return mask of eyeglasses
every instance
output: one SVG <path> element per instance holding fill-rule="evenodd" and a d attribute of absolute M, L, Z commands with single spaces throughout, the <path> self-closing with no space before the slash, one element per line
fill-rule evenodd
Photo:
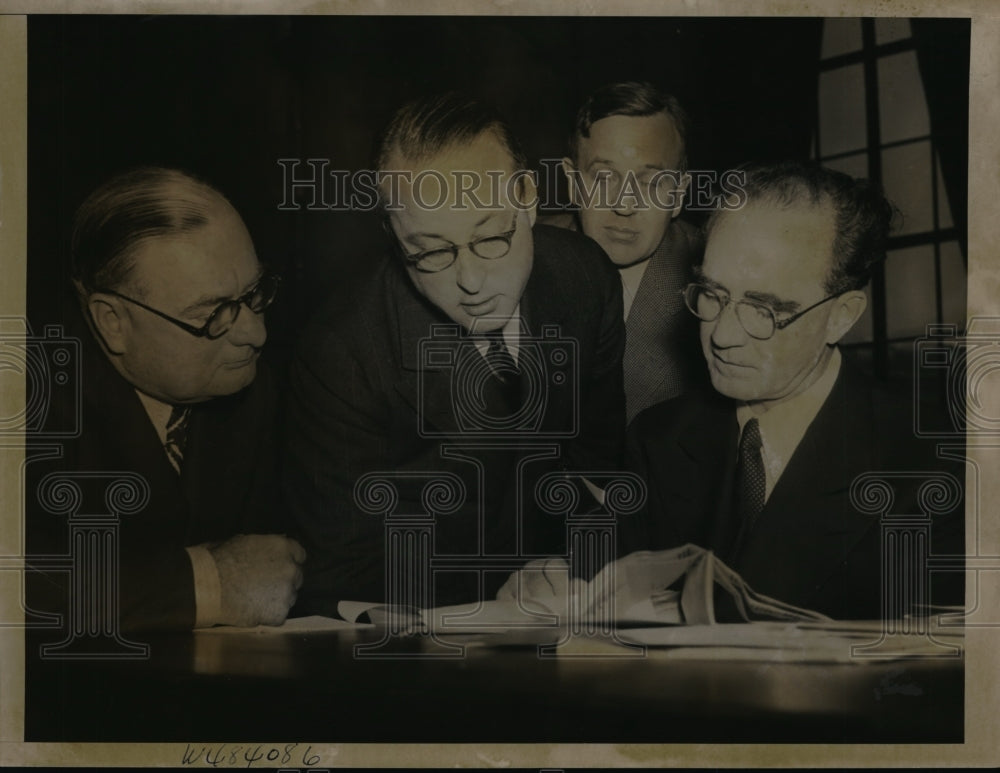
<path fill-rule="evenodd" d="M 260 314 L 272 304 L 280 284 L 280 276 L 268 273 L 255 286 L 239 298 L 223 302 L 213 310 L 204 324 L 200 327 L 196 327 L 119 292 L 107 289 L 99 289 L 98 292 L 110 294 L 136 305 L 172 323 L 193 336 L 216 339 L 226 334 L 235 323 L 244 304 L 254 313 Z"/>
<path fill-rule="evenodd" d="M 407 253 L 387 221 L 383 221 L 383 226 L 387 232 L 395 241 L 397 248 L 405 261 L 412 265 L 419 271 L 425 273 L 437 273 L 450 267 L 457 259 L 460 249 L 467 248 L 479 258 L 486 260 L 496 260 L 504 257 L 509 253 L 513 237 L 517 230 L 517 213 L 515 213 L 510 230 L 498 234 L 480 238 L 463 245 L 451 245 L 447 247 L 439 247 L 413 254 Z"/>
<path fill-rule="evenodd" d="M 783 329 L 810 311 L 838 296 L 834 294 L 827 297 L 787 318 L 777 319 L 773 309 L 761 303 L 747 300 L 739 300 L 734 303 L 736 316 L 746 333 L 753 338 L 760 340 L 766 340 L 772 337 L 776 331 Z M 732 301 L 731 297 L 725 291 L 701 284 L 691 283 L 682 292 L 687 308 L 700 320 L 706 322 L 715 321 Z"/>

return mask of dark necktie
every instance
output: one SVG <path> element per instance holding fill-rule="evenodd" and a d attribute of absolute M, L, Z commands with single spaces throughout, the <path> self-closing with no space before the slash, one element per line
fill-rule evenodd
<path fill-rule="evenodd" d="M 187 437 L 188 422 L 190 413 L 188 408 L 180 406 L 174 406 L 168 421 L 164 446 L 168 456 L 175 469 L 179 472 L 183 461 Z"/>
<path fill-rule="evenodd" d="M 737 472 L 737 505 L 739 516 L 739 532 L 733 557 L 736 558 L 747 540 L 765 503 L 766 481 L 761 451 L 762 443 L 758 420 L 752 417 L 744 426 L 740 439 L 738 451 L 739 458 Z"/>
<path fill-rule="evenodd" d="M 485 356 L 486 361 L 495 377 L 501 385 L 504 398 L 511 407 L 517 407 L 520 403 L 520 372 L 517 365 L 504 340 L 502 330 L 496 330 L 486 333 L 484 337 L 488 342 L 488 347 Z"/>

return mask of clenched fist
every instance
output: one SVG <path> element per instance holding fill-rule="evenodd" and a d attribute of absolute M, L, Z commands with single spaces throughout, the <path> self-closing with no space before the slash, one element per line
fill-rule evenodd
<path fill-rule="evenodd" d="M 280 535 L 237 535 L 209 549 L 215 561 L 221 583 L 221 608 L 220 623 L 234 626 L 279 625 L 284 621 L 294 602 L 303 577 L 301 568 L 307 553 L 296 540 Z"/>

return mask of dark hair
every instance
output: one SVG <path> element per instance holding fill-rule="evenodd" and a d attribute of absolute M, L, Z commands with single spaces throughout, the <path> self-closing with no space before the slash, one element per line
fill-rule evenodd
<path fill-rule="evenodd" d="M 687 171 L 687 141 L 689 120 L 686 112 L 675 97 L 660 90 L 649 82 L 622 82 L 603 86 L 592 93 L 578 111 L 574 130 L 569 137 L 568 146 L 570 158 L 576 163 L 578 159 L 579 140 L 590 136 L 590 130 L 593 124 L 602 119 L 613 116 L 645 117 L 663 113 L 671 119 L 680 139 L 679 172 Z"/>
<path fill-rule="evenodd" d="M 810 163 L 788 162 L 746 164 L 738 169 L 746 177 L 741 182 L 746 204 L 761 202 L 785 208 L 804 204 L 815 207 L 829 204 L 834 211 L 836 233 L 832 247 L 832 263 L 824 284 L 825 291 L 832 295 L 865 288 L 870 278 L 872 266 L 885 258 L 885 246 L 896 209 L 885 197 L 879 185 L 867 179 L 851 177 L 841 172 Z M 714 211 L 705 226 L 706 234 L 710 234 L 718 220 L 726 210 L 720 208 Z"/>
<path fill-rule="evenodd" d="M 103 184 L 90 194 L 76 212 L 71 244 L 72 276 L 81 291 L 88 293 L 104 289 L 117 289 L 125 283 L 133 270 L 136 249 L 147 239 L 193 231 L 207 223 L 209 210 L 216 204 L 227 201 L 216 189 L 194 176 L 180 170 L 157 167 L 140 167 L 121 173 Z"/>
<path fill-rule="evenodd" d="M 432 157 L 443 150 L 463 142 L 471 142 L 485 132 L 492 132 L 510 155 L 515 171 L 527 168 L 527 161 L 520 145 L 506 121 L 493 109 L 460 92 L 450 92 L 409 102 L 396 112 L 380 138 L 375 162 L 377 171 L 385 170 L 390 156 L 396 151 L 407 160 L 420 161 Z"/>

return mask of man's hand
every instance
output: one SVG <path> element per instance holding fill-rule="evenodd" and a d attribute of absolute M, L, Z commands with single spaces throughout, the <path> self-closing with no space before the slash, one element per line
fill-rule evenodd
<path fill-rule="evenodd" d="M 279 535 L 238 535 L 209 549 L 215 561 L 221 585 L 221 606 L 220 623 L 234 626 L 279 625 L 286 619 L 289 610 L 294 603 L 303 578 L 301 567 L 306 557 L 306 552 L 295 540 Z"/>
<path fill-rule="evenodd" d="M 566 611 L 570 597 L 584 592 L 587 584 L 579 578 L 570 578 L 569 566 L 565 559 L 558 557 L 533 560 L 511 575 L 497 593 L 497 600 L 504 601 L 518 600 L 523 607 L 529 607 L 532 601 L 537 601 L 549 610 L 557 612 Z"/>

